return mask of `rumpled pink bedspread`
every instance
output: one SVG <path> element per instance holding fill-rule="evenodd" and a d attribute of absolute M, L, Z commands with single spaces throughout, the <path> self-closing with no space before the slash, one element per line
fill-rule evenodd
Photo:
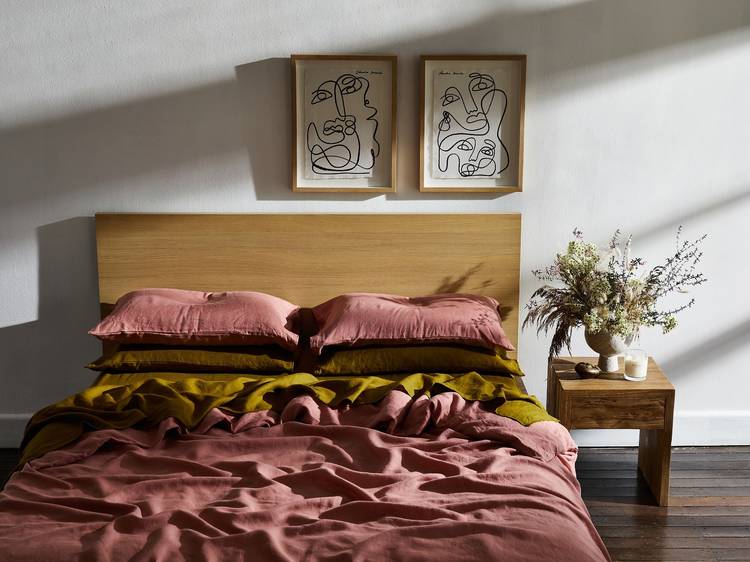
<path fill-rule="evenodd" d="M 542 421 L 527 427 L 483 409 L 480 402 L 467 402 L 454 392 L 414 399 L 396 390 L 378 404 L 336 409 L 318 405 L 311 397 L 294 398 L 280 415 L 261 411 L 231 418 L 215 409 L 196 430 L 188 433 L 171 418 L 148 430 L 102 430 L 89 433 L 74 444 L 35 460 L 13 475 L 0 497 L 0 560 L 178 561 L 183 560 L 328 560 L 419 560 L 440 561 L 487 560 L 576 561 L 610 560 L 587 512 L 574 475 L 575 445 L 562 425 Z"/>

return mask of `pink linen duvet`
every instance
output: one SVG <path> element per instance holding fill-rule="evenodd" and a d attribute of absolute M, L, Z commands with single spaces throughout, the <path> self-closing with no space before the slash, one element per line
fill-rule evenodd
<path fill-rule="evenodd" d="M 332 409 L 307 396 L 294 398 L 281 413 L 256 412 L 233 417 L 214 409 L 196 430 L 188 433 L 171 417 L 152 429 L 101 430 L 90 432 L 73 444 L 32 461 L 11 477 L 0 497 L 0 561 L 177 561 L 230 560 L 277 561 L 413 560 L 446 561 L 597 561 L 610 559 L 584 505 L 574 471 L 576 448 L 566 429 L 554 422 L 537 422 L 528 427 L 484 409 L 480 402 L 468 402 L 453 392 L 415 399 L 395 390 L 378 404 Z"/>

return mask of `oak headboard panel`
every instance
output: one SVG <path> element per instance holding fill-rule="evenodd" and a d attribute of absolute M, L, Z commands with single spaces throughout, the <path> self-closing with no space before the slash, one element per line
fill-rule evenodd
<path fill-rule="evenodd" d="M 507 335 L 517 345 L 518 325 L 521 214 L 96 214 L 96 229 L 100 302 L 105 315 L 120 295 L 137 288 L 166 287 L 209 291 L 252 290 L 273 294 L 305 307 L 313 306 L 341 293 L 357 291 L 394 293 L 412 296 L 444 292 L 467 292 L 494 296 L 500 303 Z"/>

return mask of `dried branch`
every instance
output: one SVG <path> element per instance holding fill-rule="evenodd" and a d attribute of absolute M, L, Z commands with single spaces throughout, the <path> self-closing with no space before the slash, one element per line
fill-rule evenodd
<path fill-rule="evenodd" d="M 544 285 L 535 291 L 526 307 L 527 313 L 522 328 L 536 324 L 537 334 L 553 332 L 549 355 L 556 355 L 566 346 L 569 351 L 573 329 L 582 325 L 592 332 L 606 332 L 625 337 L 637 334 L 641 326 L 661 326 L 665 334 L 676 326 L 675 315 L 693 306 L 694 299 L 683 305 L 667 310 L 657 310 L 658 301 L 666 295 L 675 292 L 686 292 L 685 288 L 701 285 L 708 279 L 696 269 L 703 255 L 700 249 L 707 234 L 692 241 L 683 241 L 681 227 L 677 229 L 675 253 L 647 272 L 642 272 L 646 262 L 640 258 L 631 258 L 632 235 L 622 244 L 619 230 L 615 231 L 604 255 L 596 245 L 585 242 L 579 228 L 573 231 L 574 238 L 569 244 L 565 253 L 557 254 L 552 265 L 532 272 Z"/>

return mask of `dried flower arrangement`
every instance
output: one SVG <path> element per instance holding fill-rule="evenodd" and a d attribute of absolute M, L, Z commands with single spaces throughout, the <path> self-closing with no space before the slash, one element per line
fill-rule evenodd
<path fill-rule="evenodd" d="M 682 241 L 679 227 L 676 236 L 676 252 L 662 264 L 644 271 L 645 262 L 640 258 L 631 258 L 632 235 L 623 243 L 618 229 L 614 234 L 607 249 L 600 249 L 596 244 L 585 242 L 581 230 L 573 230 L 574 237 L 564 254 L 557 254 L 552 265 L 542 270 L 533 271 L 535 277 L 546 284 L 534 292 L 527 306 L 527 314 L 522 327 L 536 323 L 538 333 L 554 330 L 549 356 L 558 355 L 564 346 L 569 350 L 573 329 L 582 325 L 591 333 L 607 333 L 625 338 L 636 337 L 641 326 L 661 326 L 665 334 L 677 326 L 675 315 L 693 305 L 694 299 L 674 309 L 661 310 L 657 308 L 659 299 L 672 292 L 687 292 L 686 288 L 703 284 L 708 279 L 695 269 L 702 258 L 701 245 L 707 234 L 692 241 Z"/>

